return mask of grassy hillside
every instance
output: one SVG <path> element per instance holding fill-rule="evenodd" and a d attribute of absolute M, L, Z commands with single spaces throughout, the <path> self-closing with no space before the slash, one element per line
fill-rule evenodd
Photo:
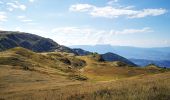
<path fill-rule="evenodd" d="M 64 53 L 57 52 L 53 53 L 36 53 L 29 50 L 22 48 L 18 47 L 16 48 L 10 49 L 6 51 L 2 52 L 0 52 L 0 65 L 4 65 L 13 66 L 13 68 L 17 69 L 21 69 L 25 70 L 41 72 L 42 73 L 53 74 L 57 74 L 67 76 L 74 74 L 74 73 L 78 72 L 78 68 L 79 69 L 84 66 L 85 66 L 86 63 L 82 60 L 75 58 L 76 57 L 72 55 L 74 54 Z"/>
<path fill-rule="evenodd" d="M 79 56 L 78 58 L 82 59 L 82 60 L 86 61 L 87 65 L 81 69 L 82 74 L 88 77 L 90 80 L 95 81 L 103 81 L 118 80 L 118 79 L 130 77 L 142 75 L 153 74 L 160 73 L 168 71 L 168 69 L 165 69 L 157 67 L 158 66 L 152 67 L 143 67 L 145 68 L 130 66 L 127 64 L 119 61 L 111 62 L 100 61 L 95 58 L 91 55 L 88 56 Z M 100 59 L 99 57 L 98 59 Z"/>
<path fill-rule="evenodd" d="M 0 65 L 6 65 L 13 66 L 13 68 L 40 72 L 43 73 L 53 74 L 57 74 L 67 76 L 71 76 L 78 75 L 82 76 L 83 75 L 89 78 L 90 80 L 95 81 L 105 81 L 112 80 L 140 75 L 147 74 L 152 74 L 157 73 L 164 72 L 168 69 L 166 69 L 151 67 L 142 68 L 138 67 L 132 67 L 127 64 L 124 63 L 119 61 L 113 62 L 107 62 L 102 59 L 101 55 L 95 54 L 84 56 L 75 56 L 74 54 L 68 53 L 55 52 L 43 53 L 36 53 L 29 50 L 22 48 L 18 47 L 16 48 L 10 49 L 4 52 L 0 52 Z M 79 76 L 74 76 L 77 77 Z"/>
<path fill-rule="evenodd" d="M 71 53 L 59 52 L 37 53 L 31 51 L 23 48 L 17 47 L 0 53 L 0 99 L 5 100 L 40 100 L 45 100 L 43 99 L 52 100 L 83 100 L 105 100 L 110 99 L 115 100 L 119 99 L 122 100 L 126 99 L 135 100 L 147 100 L 145 99 L 154 100 L 160 100 L 169 98 L 170 88 L 170 78 L 169 80 L 170 74 L 169 69 L 163 69 L 158 67 L 154 65 L 149 65 L 143 68 L 130 66 L 127 64 L 119 61 L 113 62 L 107 62 L 102 60 L 101 55 L 95 54 L 84 56 L 76 56 Z"/>

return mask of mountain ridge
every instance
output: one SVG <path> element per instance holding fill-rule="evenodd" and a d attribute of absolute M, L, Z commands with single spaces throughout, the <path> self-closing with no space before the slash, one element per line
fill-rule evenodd
<path fill-rule="evenodd" d="M 6 50 L 12 48 L 17 47 L 21 47 L 32 50 L 32 51 L 39 52 L 51 52 L 56 51 L 67 52 L 76 54 L 73 50 L 65 46 L 61 45 L 60 45 L 51 39 L 42 37 L 34 34 L 22 32 L 14 31 L 0 31 L 0 51 Z"/>

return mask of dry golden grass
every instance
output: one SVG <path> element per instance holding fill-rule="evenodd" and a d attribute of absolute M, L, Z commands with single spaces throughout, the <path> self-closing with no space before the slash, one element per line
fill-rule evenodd
<path fill-rule="evenodd" d="M 63 85 L 54 86 L 48 87 L 43 87 L 42 89 L 43 84 L 42 84 L 38 86 L 42 88 L 38 88 L 27 90 L 17 91 L 2 93 L 1 91 L 0 98 L 10 100 L 61 100 L 169 100 L 170 96 L 170 72 L 166 72 L 166 73 L 157 74 L 153 75 L 140 76 L 131 78 L 123 79 L 115 81 L 105 82 L 96 82 L 98 83 L 86 82 L 78 83 L 76 82 L 72 84 L 67 83 L 67 84 L 63 82 Z"/>
<path fill-rule="evenodd" d="M 52 53 L 37 53 L 21 48 L 15 48 L 4 52 L 0 52 L 0 100 L 48 100 L 168 100 L 170 97 L 170 72 L 166 69 L 159 68 L 155 66 L 148 66 L 144 68 L 132 67 L 127 66 L 129 65 L 118 66 L 122 63 L 117 64 L 117 62 L 104 62 L 98 60 L 98 56 L 93 59 L 92 55 L 88 56 L 83 56 L 77 57 L 71 54 L 54 52 Z M 85 81 L 79 81 L 81 80 L 87 80 Z"/>
<path fill-rule="evenodd" d="M 151 67 L 149 66 L 145 68 L 137 67 L 131 67 L 127 65 L 124 65 L 124 63 L 122 63 L 123 65 L 122 67 L 121 62 L 103 62 L 97 61 L 88 56 L 79 56 L 78 58 L 86 61 L 87 65 L 88 66 L 83 67 L 81 70 L 83 75 L 87 76 L 91 81 L 104 81 L 117 80 L 123 78 L 131 77 L 139 75 L 155 74 L 158 73 L 164 72 L 168 71 L 166 69 L 158 68 L 155 66 L 154 68 L 153 66 Z"/>
<path fill-rule="evenodd" d="M 22 48 L 18 47 L 2 52 L 0 52 L 0 65 L 7 65 L 15 67 L 13 68 L 18 68 L 20 69 L 36 71 L 38 72 L 50 74 L 57 74 L 67 76 L 69 76 L 69 74 L 74 74 L 79 69 L 84 66 L 85 66 L 85 62 L 79 59 L 75 58 L 76 57 L 72 55 L 67 53 L 61 53 L 57 52 L 53 53 L 36 53 L 29 50 Z"/>

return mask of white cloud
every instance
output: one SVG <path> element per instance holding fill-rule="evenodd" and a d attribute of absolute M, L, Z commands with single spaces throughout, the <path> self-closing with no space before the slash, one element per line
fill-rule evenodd
<path fill-rule="evenodd" d="M 24 5 L 20 5 L 20 7 L 18 7 L 22 10 L 26 10 L 26 6 Z"/>
<path fill-rule="evenodd" d="M 57 33 L 68 34 L 72 34 L 70 35 L 75 34 L 81 34 L 79 35 L 83 34 L 87 34 L 91 33 L 90 34 L 99 32 L 98 31 L 93 29 L 87 28 L 71 27 L 58 27 L 60 28 L 56 28 L 52 30 L 53 33 Z"/>
<path fill-rule="evenodd" d="M 0 12 L 0 22 L 3 21 L 7 21 L 7 17 L 5 12 Z"/>
<path fill-rule="evenodd" d="M 68 9 L 71 11 L 79 12 L 83 12 L 88 11 L 94 7 L 94 6 L 87 4 L 75 4 L 77 5 L 73 5 Z"/>
<path fill-rule="evenodd" d="M 15 28 L 14 31 L 22 31 L 22 28 L 18 26 L 18 27 Z"/>
<path fill-rule="evenodd" d="M 149 28 L 148 27 L 140 29 L 125 29 L 121 31 L 117 30 L 101 30 L 89 28 L 72 27 L 58 27 L 60 28 L 56 28 L 52 30 L 52 32 L 54 35 L 55 36 L 51 38 L 55 40 L 61 44 L 67 45 L 80 44 L 97 44 L 108 43 L 113 44 L 111 43 L 115 40 L 113 40 L 113 37 L 120 35 L 121 36 L 131 34 L 135 34 L 148 33 L 153 31 Z"/>
<path fill-rule="evenodd" d="M 6 8 L 10 11 L 12 11 L 16 9 L 21 9 L 19 10 L 25 11 L 27 7 L 25 5 L 21 4 L 17 1 L 13 1 L 15 2 L 8 2 L 7 4 L 8 8 Z"/>
<path fill-rule="evenodd" d="M 4 31 L 5 30 L 3 26 L 2 28 L 0 25 L 0 31 Z"/>
<path fill-rule="evenodd" d="M 0 3 L 0 4 L 4 4 L 1 0 Z"/>
<path fill-rule="evenodd" d="M 26 16 L 22 15 L 21 16 L 17 16 L 18 19 L 22 22 L 24 22 L 28 24 L 32 24 L 33 22 L 33 20 L 27 18 Z"/>
<path fill-rule="evenodd" d="M 156 16 L 161 15 L 167 12 L 167 10 L 161 8 L 159 9 L 144 9 L 143 11 L 139 11 L 137 14 L 129 16 L 131 17 L 129 18 L 140 18 L 148 16 Z"/>
<path fill-rule="evenodd" d="M 34 2 L 34 0 L 29 0 L 29 2 Z"/>
<path fill-rule="evenodd" d="M 118 2 L 120 0 L 110 0 L 106 3 L 109 5 L 111 5 Z"/>
<path fill-rule="evenodd" d="M 72 5 L 69 9 L 70 11 L 79 12 L 86 12 L 92 16 L 97 17 L 113 18 L 117 17 L 124 16 L 128 18 L 141 18 L 149 16 L 156 16 L 164 14 L 168 11 L 167 10 L 162 8 L 156 9 L 148 9 L 136 10 L 132 9 L 135 7 L 133 6 L 123 7 L 119 7 L 115 8 L 111 6 L 98 7 L 93 5 L 87 4 L 74 4 L 76 5 Z"/>
<path fill-rule="evenodd" d="M 127 16 L 134 15 L 138 12 L 136 11 L 127 9 L 123 9 L 119 8 L 121 9 L 114 8 L 110 6 L 106 6 L 106 7 L 97 8 L 93 9 L 94 10 L 90 12 L 91 15 L 96 17 L 100 17 L 113 18 L 121 16 Z"/>
<path fill-rule="evenodd" d="M 22 15 L 21 16 L 17 16 L 18 19 L 23 19 L 27 17 L 23 15 Z"/>
<path fill-rule="evenodd" d="M 20 21 L 24 22 L 32 22 L 34 20 L 26 19 L 24 19 Z"/>
<path fill-rule="evenodd" d="M 122 31 L 112 31 L 114 35 L 115 34 L 135 34 L 138 33 L 136 34 L 143 33 L 147 33 L 145 32 L 149 33 L 147 32 L 152 32 L 154 31 L 150 29 L 152 28 L 146 27 L 142 29 L 126 29 Z"/>
<path fill-rule="evenodd" d="M 89 35 L 97 34 L 101 34 L 105 33 L 106 34 L 110 33 L 115 35 L 118 34 L 136 34 L 149 32 L 153 32 L 153 30 L 151 28 L 147 27 L 140 29 L 125 29 L 121 31 L 115 30 L 107 30 L 109 31 L 105 30 L 101 30 L 89 28 L 72 27 L 61 27 L 57 28 L 54 28 L 52 31 L 52 33 L 59 33 L 71 35 L 76 34 L 91 34 Z"/>

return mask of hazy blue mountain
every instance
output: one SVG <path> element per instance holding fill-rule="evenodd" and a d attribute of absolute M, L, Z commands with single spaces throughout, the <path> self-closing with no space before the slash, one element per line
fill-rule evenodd
<path fill-rule="evenodd" d="M 150 64 L 155 64 L 161 67 L 166 67 L 170 68 L 170 61 L 164 60 L 156 61 L 152 60 L 138 59 L 128 59 L 131 61 L 136 64 L 140 66 L 146 66 Z"/>
<path fill-rule="evenodd" d="M 129 59 L 132 58 L 137 59 L 158 60 L 156 61 L 162 60 L 170 60 L 170 47 L 166 47 L 154 48 L 140 48 L 136 47 L 124 46 L 119 46 L 103 45 L 93 45 L 95 46 L 87 45 L 77 45 L 75 46 L 69 46 L 72 48 L 79 48 L 89 51 L 93 52 L 97 52 L 101 54 L 109 52 L 112 52 L 122 56 Z"/>

